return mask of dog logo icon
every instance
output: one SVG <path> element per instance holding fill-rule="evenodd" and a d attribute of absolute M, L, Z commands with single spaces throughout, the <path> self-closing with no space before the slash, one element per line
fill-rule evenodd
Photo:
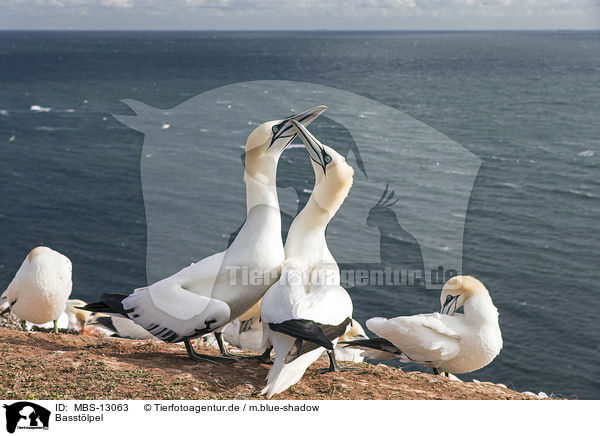
<path fill-rule="evenodd" d="M 6 428 L 9 433 L 14 433 L 17 428 L 22 429 L 48 429 L 51 412 L 43 407 L 31 402 L 22 401 L 8 405 L 4 405 L 6 416 Z"/>

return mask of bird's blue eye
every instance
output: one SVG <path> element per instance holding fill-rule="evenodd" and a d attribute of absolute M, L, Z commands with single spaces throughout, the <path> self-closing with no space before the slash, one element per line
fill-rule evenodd
<path fill-rule="evenodd" d="M 324 160 L 326 164 L 330 163 L 332 160 L 331 156 L 330 156 L 326 154 L 324 157 Z"/>
<path fill-rule="evenodd" d="M 446 299 L 446 302 L 448 302 L 453 298 L 455 298 L 451 295 L 448 295 Z"/>
<path fill-rule="evenodd" d="M 280 127 L 279 125 L 276 125 L 272 127 L 272 132 L 275 134 L 279 131 Z"/>

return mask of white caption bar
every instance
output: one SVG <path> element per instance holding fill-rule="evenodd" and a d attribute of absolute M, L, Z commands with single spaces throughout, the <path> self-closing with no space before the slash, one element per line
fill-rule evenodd
<path fill-rule="evenodd" d="M 96 401 L 74 400 L 64 401 L 0 400 L 4 407 L 2 426 L 16 435 L 38 434 L 85 435 L 127 434 L 131 432 L 137 436 L 172 434 L 177 431 L 192 434 L 229 435 L 235 433 L 268 435 L 276 431 L 278 435 L 301 434 L 310 436 L 328 431 L 330 436 L 354 435 L 380 433 L 399 435 L 464 435 L 559 434 L 571 434 L 575 422 L 578 428 L 596 428 L 596 414 L 600 401 L 309 401 L 218 401 L 166 401 L 156 400 Z M 31 430 L 47 430 L 40 434 Z"/>

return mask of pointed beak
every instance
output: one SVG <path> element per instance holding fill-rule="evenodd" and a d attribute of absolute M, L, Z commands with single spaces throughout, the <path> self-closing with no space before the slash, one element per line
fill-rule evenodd
<path fill-rule="evenodd" d="M 326 171 L 326 165 L 331 161 L 331 157 L 326 153 L 323 145 L 301 124 L 292 119 L 292 122 L 297 132 L 299 137 L 304 144 L 312 161 L 318 164 L 323 170 L 325 174 Z"/>
<path fill-rule="evenodd" d="M 459 295 L 455 295 L 457 296 L 453 296 L 445 301 L 441 308 L 441 312 L 442 314 L 453 315 L 453 314 L 456 310 L 457 303 L 458 301 Z"/>
<path fill-rule="evenodd" d="M 273 135 L 269 148 L 273 146 L 276 142 L 279 147 L 280 145 L 282 151 L 293 141 L 296 136 L 296 132 L 292 124 L 292 120 L 305 126 L 307 126 L 328 108 L 325 106 L 321 105 L 308 110 L 300 114 L 288 117 L 283 120 L 279 123 L 273 126 Z"/>

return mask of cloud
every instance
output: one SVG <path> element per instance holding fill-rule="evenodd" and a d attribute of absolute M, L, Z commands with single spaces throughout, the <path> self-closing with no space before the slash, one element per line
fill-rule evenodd
<path fill-rule="evenodd" d="M 414 26 L 453 28 L 453 24 L 462 28 L 486 26 L 484 19 L 490 18 L 496 27 L 500 19 L 509 26 L 512 22 L 524 29 L 530 22 L 533 28 L 539 28 L 539 22 L 569 27 L 570 23 L 581 23 L 588 28 L 599 11 L 597 0 L 328 0 L 259 0 L 255 1 L 241 0 L 1 0 L 4 9 L 13 17 L 20 17 L 22 22 L 34 22 L 46 13 L 56 16 L 103 16 L 103 23 L 120 22 L 119 27 L 126 27 L 128 22 L 136 21 L 138 27 L 143 26 L 145 17 L 161 17 L 163 27 L 176 28 L 180 26 L 204 28 L 220 28 L 220 23 L 226 23 L 224 28 L 277 28 L 286 27 L 286 21 L 294 28 L 298 28 L 298 17 L 307 26 L 372 28 Z M 13 20 L 0 18 L 0 26 L 11 28 Z M 70 25 L 79 28 L 82 22 Z M 543 17 L 554 17 L 549 22 Z M 561 17 L 565 18 L 564 23 L 559 22 Z"/>
<path fill-rule="evenodd" d="M 100 5 L 107 7 L 111 7 L 127 9 L 131 8 L 135 5 L 134 4 L 133 0 L 102 0 Z"/>
<path fill-rule="evenodd" d="M 462 11 L 469 10 L 474 11 L 497 10 L 529 10 L 541 12 L 552 10 L 558 11 L 563 10 L 567 11 L 588 9 L 597 5 L 597 1 L 593 0 L 443 0 L 333 0 L 325 2 L 321 0 L 260 0 L 252 2 L 245 0 L 89 0 L 3 0 L 3 6 L 7 6 L 13 9 L 21 9 L 25 10 L 39 7 L 62 8 L 70 8 L 83 7 L 92 8 L 100 6 L 122 9 L 137 9 L 141 12 L 156 8 L 161 9 L 179 10 L 183 8 L 196 9 L 208 9 L 232 12 L 254 12 L 259 13 L 265 11 L 308 12 L 323 11 L 334 12 L 338 15 L 342 15 L 351 10 L 387 11 L 386 14 L 395 12 L 400 13 L 412 10 L 427 14 L 436 11 Z"/>
<path fill-rule="evenodd" d="M 256 2 L 250 2 L 243 0 L 181 0 L 185 6 L 192 9 L 215 10 L 228 13 L 259 14 L 265 11 L 288 13 L 294 15 L 327 14 L 334 14 L 338 16 L 358 15 L 365 14 L 369 16 L 412 15 L 430 15 L 434 16 L 445 15 L 507 15 L 514 14 L 525 15 L 526 11 L 532 14 L 546 15 L 551 11 L 563 11 L 567 12 L 588 10 L 597 6 L 597 2 L 593 0 L 527 0 L 523 1 L 507 0 L 335 0 L 324 2 L 320 0 L 260 0 Z"/>

